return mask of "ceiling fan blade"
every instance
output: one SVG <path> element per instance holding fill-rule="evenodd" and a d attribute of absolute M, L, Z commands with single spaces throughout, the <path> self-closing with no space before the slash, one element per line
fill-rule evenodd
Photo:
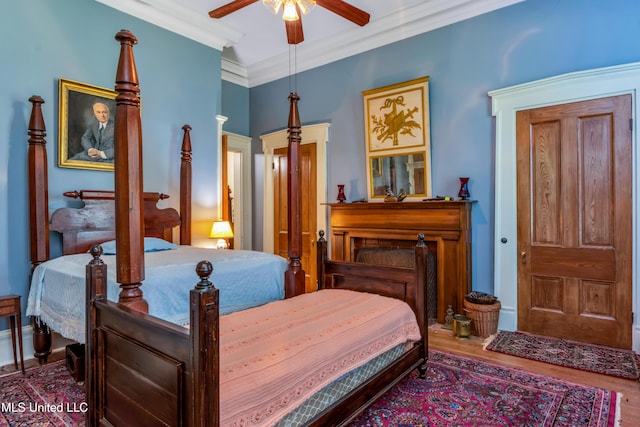
<path fill-rule="evenodd" d="M 209 12 L 209 16 L 212 18 L 221 18 L 244 7 L 256 2 L 257 0 L 235 0 L 231 2 L 215 9 Z"/>
<path fill-rule="evenodd" d="M 302 24 L 302 19 L 300 18 L 295 21 L 284 21 L 285 23 L 287 36 L 288 44 L 296 44 L 301 43 L 304 39 Z"/>
<path fill-rule="evenodd" d="M 342 0 L 316 0 L 316 4 L 325 8 L 333 12 L 358 25 L 363 26 L 370 22 L 370 14 Z"/>

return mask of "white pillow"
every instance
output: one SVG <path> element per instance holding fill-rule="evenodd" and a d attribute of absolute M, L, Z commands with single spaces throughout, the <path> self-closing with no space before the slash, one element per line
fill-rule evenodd
<path fill-rule="evenodd" d="M 168 250 L 175 249 L 177 245 L 167 241 L 159 238 L 149 237 L 144 237 L 144 252 L 152 252 Z M 101 245 L 104 255 L 116 255 L 116 240 L 112 240 L 102 243 Z"/>

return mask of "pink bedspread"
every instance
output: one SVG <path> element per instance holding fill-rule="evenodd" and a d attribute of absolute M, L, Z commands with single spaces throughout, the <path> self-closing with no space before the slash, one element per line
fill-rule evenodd
<path fill-rule="evenodd" d="M 378 355 L 399 344 L 414 342 L 421 338 L 415 315 L 408 305 L 401 301 L 372 294 L 342 290 L 323 290 L 274 303 L 220 317 L 220 334 L 221 356 L 220 366 L 221 410 L 221 426 L 271 426 L 314 393 L 344 374 L 364 364 Z"/>

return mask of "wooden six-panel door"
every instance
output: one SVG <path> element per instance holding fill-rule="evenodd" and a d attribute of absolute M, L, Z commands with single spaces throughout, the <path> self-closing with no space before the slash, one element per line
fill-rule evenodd
<path fill-rule="evenodd" d="M 516 119 L 518 180 L 517 184 L 518 234 L 518 329 L 537 334 L 623 348 L 631 348 L 632 302 L 632 238 L 631 95 L 625 95 L 518 112 Z"/>
<path fill-rule="evenodd" d="M 316 262 L 316 245 L 315 237 L 317 233 L 316 226 L 317 222 L 316 169 L 316 147 L 314 143 L 300 145 L 300 149 L 302 201 L 301 217 L 302 235 L 302 257 L 301 262 L 305 275 L 305 291 L 310 292 L 316 290 L 317 271 Z M 287 188 L 287 148 L 274 149 L 274 252 L 288 259 Z"/>

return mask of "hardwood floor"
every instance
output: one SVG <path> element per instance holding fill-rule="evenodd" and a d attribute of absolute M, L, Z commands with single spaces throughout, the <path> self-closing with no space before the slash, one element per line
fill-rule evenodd
<path fill-rule="evenodd" d="M 620 399 L 621 416 L 620 427 L 634 427 L 640 425 L 640 382 L 584 372 L 584 371 L 561 367 L 549 364 L 484 350 L 483 345 L 484 340 L 474 337 L 463 340 L 453 337 L 451 331 L 431 327 L 429 334 L 429 348 L 440 350 L 475 358 L 504 366 L 517 368 L 577 383 L 611 390 L 621 394 Z"/>

